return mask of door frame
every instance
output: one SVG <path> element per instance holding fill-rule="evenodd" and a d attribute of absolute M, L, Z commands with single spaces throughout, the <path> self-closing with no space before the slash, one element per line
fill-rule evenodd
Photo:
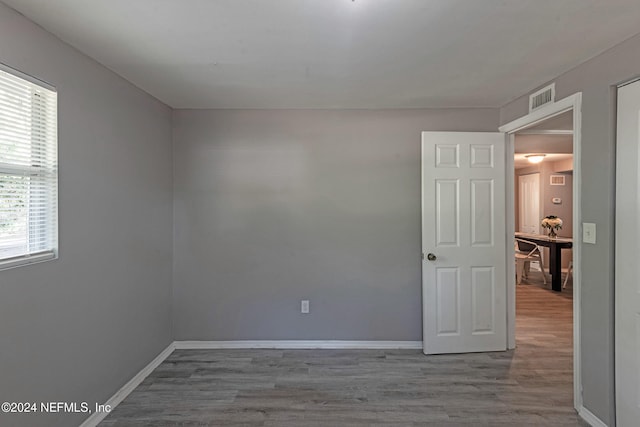
<path fill-rule="evenodd" d="M 506 255 L 508 260 L 515 257 L 513 238 L 515 231 L 515 203 L 514 150 L 515 133 L 528 128 L 548 119 L 568 111 L 573 111 L 573 242 L 573 348 L 574 408 L 580 412 L 582 405 L 581 344 L 581 265 L 582 261 L 581 236 L 582 213 L 581 208 L 581 196 L 582 174 L 581 167 L 582 93 L 579 92 L 548 105 L 499 127 L 499 131 L 506 133 L 506 147 L 505 151 L 506 159 L 506 198 L 505 229 L 507 240 Z M 516 346 L 515 331 L 516 309 L 515 289 L 516 284 L 514 262 L 506 262 L 507 268 L 506 274 L 507 280 L 507 348 L 513 350 Z"/>

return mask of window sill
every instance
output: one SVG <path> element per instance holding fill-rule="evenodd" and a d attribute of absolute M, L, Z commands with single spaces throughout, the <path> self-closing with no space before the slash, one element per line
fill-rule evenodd
<path fill-rule="evenodd" d="M 3 270 L 32 264 L 52 260 L 57 258 L 57 257 L 54 251 L 48 251 L 35 254 L 27 255 L 11 258 L 0 260 L 0 270 Z"/>

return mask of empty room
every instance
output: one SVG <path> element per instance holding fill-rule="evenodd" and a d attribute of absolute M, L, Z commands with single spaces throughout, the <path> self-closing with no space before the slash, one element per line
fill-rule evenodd
<path fill-rule="evenodd" d="M 640 226 L 640 4 L 635 0 L 0 0 L 0 338 L 0 427 L 291 426 L 508 426 L 517 425 L 636 427 L 640 414 L 640 293 L 637 287 Z"/>

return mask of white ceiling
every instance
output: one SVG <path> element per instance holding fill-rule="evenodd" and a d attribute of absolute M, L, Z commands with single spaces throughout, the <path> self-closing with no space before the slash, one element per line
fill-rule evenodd
<path fill-rule="evenodd" d="M 538 166 L 529 162 L 526 156 L 530 154 L 546 154 L 543 162 L 550 163 L 574 158 L 573 157 L 573 135 L 561 134 L 516 134 L 514 148 L 515 149 L 514 162 L 515 169 L 520 169 L 528 167 Z M 544 121 L 536 126 L 536 130 L 543 131 L 554 129 L 562 129 L 564 130 L 572 128 L 572 114 L 569 112 Z"/>
<path fill-rule="evenodd" d="M 526 157 L 525 158 L 526 154 L 514 154 L 514 169 L 522 169 L 528 167 L 536 166 L 538 165 L 530 163 Z M 543 162 L 554 162 L 566 160 L 573 159 L 573 154 L 549 154 L 541 153 L 546 155 Z M 539 154 L 538 152 L 534 154 Z"/>
<path fill-rule="evenodd" d="M 639 32 L 640 2 L 633 0 L 225 0 L 1 0 L 9 6 L 174 108 L 401 108 L 481 106 L 498 107 Z"/>
<path fill-rule="evenodd" d="M 537 153 L 572 153 L 573 149 L 573 135 L 524 135 L 516 134 L 514 148 L 516 153 L 524 154 Z"/>

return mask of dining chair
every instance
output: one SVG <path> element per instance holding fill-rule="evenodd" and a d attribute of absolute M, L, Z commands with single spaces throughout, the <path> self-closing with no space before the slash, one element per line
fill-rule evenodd
<path fill-rule="evenodd" d="M 565 278 L 562 288 L 566 288 L 568 281 L 573 269 L 573 262 L 571 261 L 568 266 L 567 272 Z"/>
<path fill-rule="evenodd" d="M 517 284 L 521 283 L 523 277 L 527 277 L 530 269 L 530 264 L 533 262 L 537 262 L 541 270 L 544 284 L 547 284 L 544 262 L 541 248 L 534 242 L 518 238 L 515 238 L 515 248 L 516 274 Z"/>

